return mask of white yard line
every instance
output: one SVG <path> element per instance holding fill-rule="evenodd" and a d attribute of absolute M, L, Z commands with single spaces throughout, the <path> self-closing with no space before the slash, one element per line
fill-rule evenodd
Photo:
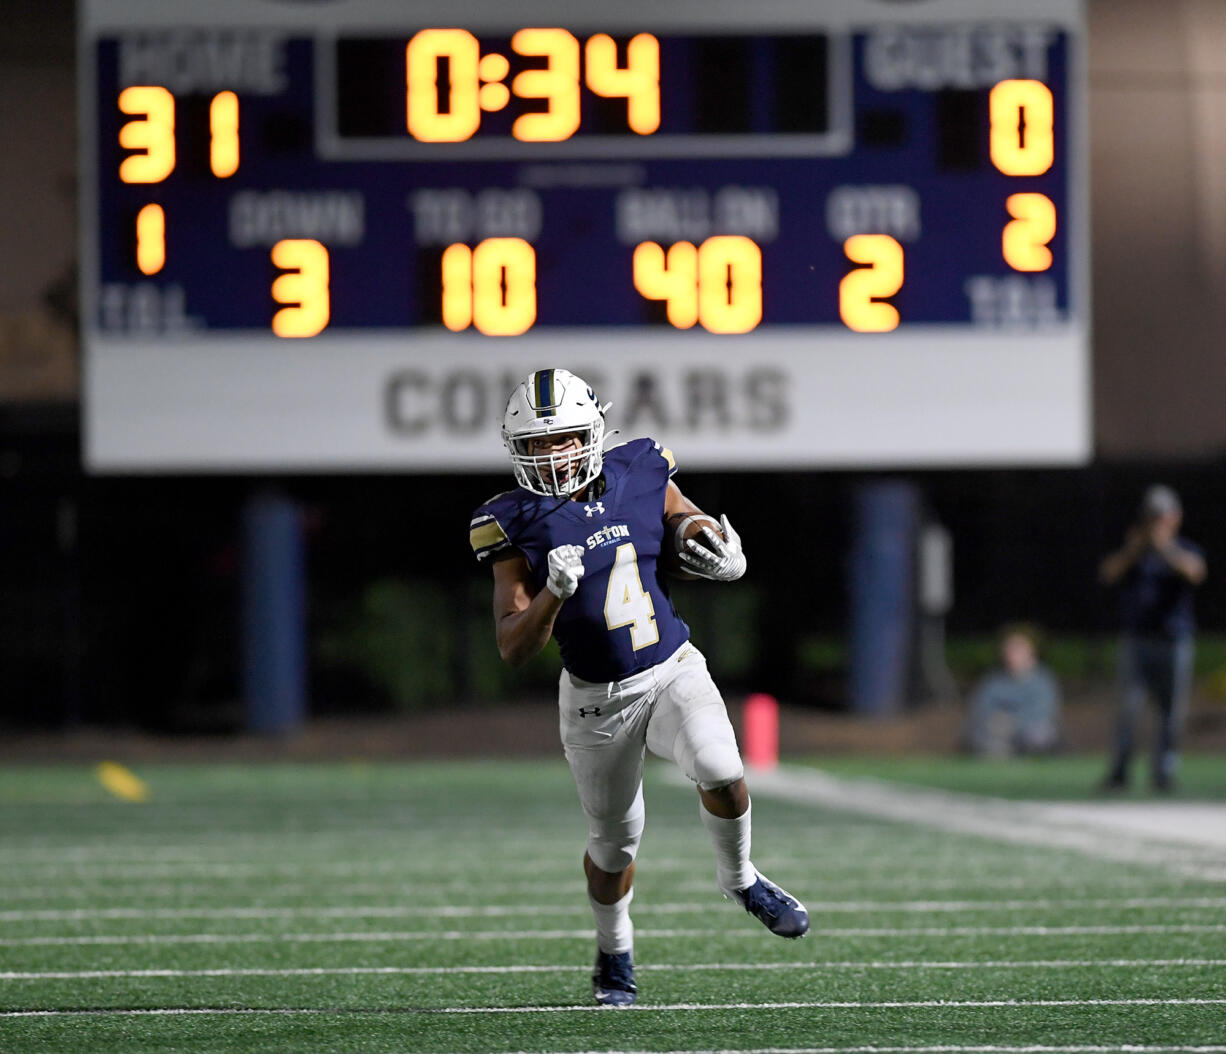
<path fill-rule="evenodd" d="M 1226 1006 L 1226 998 L 1122 998 L 1118 999 L 1023 1000 L 825 1001 L 641 1004 L 626 1008 L 622 1012 L 635 1013 L 781 1010 L 800 1009 L 833 1010 L 852 1009 L 1012 1009 L 1074 1007 Z M 116 1008 L 0 1011 L 0 1018 L 100 1016 L 273 1015 L 308 1015 L 315 1016 L 350 1015 L 516 1015 L 595 1012 L 608 1013 L 608 1008 L 597 1005 L 548 1005 L 535 1007 L 517 1006 L 403 1008 L 158 1008 L 136 1009 Z"/>
<path fill-rule="evenodd" d="M 31 878 L 107 880 L 208 877 L 298 878 L 305 874 L 363 879 L 381 875 L 403 876 L 407 880 L 437 874 L 438 859 L 423 862 L 421 855 L 399 859 L 386 844 L 375 847 L 329 847 L 331 859 L 314 852 L 299 857 L 296 847 L 287 847 L 285 852 L 262 860 L 242 852 L 243 863 L 221 853 L 211 856 L 177 854 L 149 855 L 112 847 L 107 857 L 69 855 L 34 859 L 19 850 L 0 851 L 0 877 L 16 885 Z M 900 846 L 892 843 L 888 850 L 866 853 L 847 849 L 840 841 L 822 838 L 820 853 L 808 845 L 803 852 L 789 853 L 773 850 L 762 858 L 766 863 L 801 864 L 832 879 L 846 881 L 861 874 L 870 880 L 881 865 L 896 861 Z M 576 870 L 573 844 L 565 856 L 557 859 L 507 860 L 498 870 L 524 883 L 543 873 L 570 874 Z M 986 847 L 976 860 L 981 871 L 998 871 L 1001 877 L 1014 877 L 1028 869 L 1046 875 L 1047 868 L 1030 868 L 1003 847 Z M 964 862 L 962 847 L 942 847 L 916 840 L 916 870 L 931 869 L 941 878 L 950 861 Z M 704 843 L 685 856 L 658 856 L 651 859 L 652 873 L 689 872 L 709 859 L 710 843 Z M 446 854 L 448 866 L 483 866 L 497 847 L 491 846 L 481 855 Z M 1187 850 L 1174 852 L 1172 858 L 1199 862 L 1206 854 Z M 884 834 L 873 842 L 878 849 L 889 839 Z"/>
<path fill-rule="evenodd" d="M 796 1001 L 761 1003 L 744 1002 L 717 1004 L 681 1003 L 656 1005 L 638 1004 L 626 1009 L 647 1012 L 734 1010 L 836 1009 L 1011 1008 L 1118 1006 L 1207 1006 L 1226 1005 L 1226 998 L 1121 998 L 1114 999 L 1024 1000 L 994 1000 Z M 567 1012 L 577 1010 L 605 1011 L 601 1006 L 585 1007 L 549 1006 L 537 1007 L 447 1007 L 429 1011 L 438 1014 L 459 1015 L 490 1013 L 499 1014 L 515 1014 Z"/>
<path fill-rule="evenodd" d="M 964 834 L 976 835 L 997 841 L 1072 850 L 1102 859 L 1157 866 L 1192 877 L 1226 878 L 1226 805 L 1194 806 L 1195 822 L 1186 821 L 1186 803 L 1162 803 L 1145 811 L 1143 820 L 1137 819 L 1118 803 L 1067 806 L 1014 801 L 865 779 L 843 779 L 816 770 L 782 765 L 773 771 L 755 773 L 752 778 L 753 793 Z M 1168 831 L 1155 819 L 1164 809 L 1170 821 Z"/>
<path fill-rule="evenodd" d="M 122 907 L 68 909 L 0 910 L 0 922 L 121 920 L 154 919 L 415 918 L 470 918 L 588 916 L 591 907 L 579 903 L 560 905 L 354 905 L 333 907 L 303 906 L 244 906 L 172 908 Z M 1214 909 L 1226 908 L 1226 897 L 1140 897 L 1132 898 L 973 900 L 939 901 L 805 901 L 810 914 L 862 914 L 883 913 L 928 914 L 1015 911 L 1060 911 L 1079 912 L 1106 909 L 1144 909 L 1157 908 Z M 712 909 L 712 903 L 701 902 L 642 904 L 635 907 L 635 915 L 704 914 Z"/>
<path fill-rule="evenodd" d="M 317 858 L 296 863 L 193 863 L 177 864 L 128 862 L 123 864 L 0 867 L 0 882 L 7 888 L 29 890 L 34 882 L 53 890 L 59 886 L 96 888 L 107 883 L 141 885 L 148 883 L 213 880 L 268 885 L 310 878 L 320 881 L 420 883 L 436 880 L 442 868 L 449 874 L 479 873 L 488 868 L 489 857 L 480 861 L 442 858 L 431 867 L 394 863 L 373 851 L 360 862 L 335 863 Z M 786 856 L 773 852 L 760 854 L 754 861 L 765 871 L 802 867 L 824 885 L 895 888 L 895 880 L 882 878 L 882 869 L 897 861 L 899 853 L 907 855 L 913 866 L 896 881 L 920 889 L 955 888 L 1000 882 L 1002 888 L 1031 888 L 1036 884 L 1053 885 L 1051 866 L 1019 859 L 1003 851 L 996 857 L 977 856 L 974 873 L 951 881 L 951 872 L 961 872 L 966 864 L 965 849 L 938 855 L 923 849 L 909 853 L 904 846 L 891 855 L 844 857 L 839 849 L 815 837 L 809 855 Z M 583 875 L 573 856 L 562 865 L 539 863 L 536 868 L 485 883 L 469 883 L 469 888 L 520 890 L 571 882 L 573 874 Z M 709 844 L 685 860 L 650 859 L 650 880 L 670 884 L 714 871 Z M 1107 886 L 1132 884 L 1148 888 L 1156 883 L 1138 876 L 1103 877 Z M 1066 871 L 1054 881 L 1073 889 L 1085 889 L 1085 881 L 1094 876 L 1091 866 L 1080 882 Z M 1173 862 L 1203 867 L 1205 862 L 1201 857 L 1173 858 Z M 1197 876 L 1177 872 L 1168 877 L 1172 883 Z M 1226 861 L 1221 866 L 1222 877 L 1226 875 Z"/>
<path fill-rule="evenodd" d="M 205 896 L 212 898 L 221 893 L 260 901 L 298 897 L 318 898 L 320 884 L 269 882 L 245 877 L 229 884 L 188 882 L 168 884 L 163 880 L 147 885 L 137 881 L 126 881 L 111 889 L 96 881 L 63 885 L 23 886 L 0 886 L 0 903 L 15 901 L 96 900 L 145 902 L 160 898 L 184 899 Z M 565 881 L 537 881 L 517 883 L 446 881 L 448 894 L 474 893 L 486 898 L 532 893 L 542 896 L 581 894 L 586 890 L 585 880 L 579 878 Z M 412 878 L 390 878 L 382 882 L 350 883 L 327 883 L 328 896 L 331 900 L 365 896 L 394 897 L 409 893 L 417 904 L 422 902 L 422 889 Z M 716 887 L 713 878 L 703 882 L 693 881 L 667 884 L 672 892 L 710 892 Z M 956 888 L 967 888 L 981 884 L 965 882 Z M 1130 883 L 1126 888 L 1135 888 L 1138 883 Z"/>
<path fill-rule="evenodd" d="M 172 832 L 143 842 L 122 831 L 99 840 L 97 833 L 82 832 L 77 839 L 60 846 L 38 845 L 10 840 L 0 849 L 0 870 L 35 866 L 58 867 L 76 863 L 84 866 L 155 865 L 215 866 L 230 863 L 237 851 L 253 866 L 299 866 L 317 858 L 320 852 L 372 853 L 384 866 L 424 871 L 433 865 L 422 859 L 421 847 L 430 846 L 436 856 L 438 840 L 447 832 L 405 831 L 403 836 L 346 837 L 343 831 L 309 838 L 272 833 L 255 841 L 237 836 L 232 845 L 217 836 L 184 838 L 181 832 Z M 889 858 L 895 847 L 882 832 L 873 831 L 853 837 L 815 824 L 810 833 L 820 835 L 834 849 L 882 860 Z M 504 872 L 530 874 L 539 869 L 542 861 L 552 866 L 573 867 L 575 841 L 582 845 L 585 833 L 579 830 L 572 839 L 535 845 L 532 860 L 507 860 Z M 692 866 L 694 856 L 708 852 L 709 842 L 703 840 L 701 826 L 695 821 L 693 836 L 673 839 L 668 851 L 654 861 L 666 867 L 681 868 Z M 491 845 L 515 844 L 510 828 L 483 843 L 466 844 L 448 843 L 446 857 L 477 860 L 487 858 Z M 811 849 L 806 845 L 796 853 L 779 846 L 772 854 L 780 859 L 812 859 Z M 917 834 L 912 835 L 916 847 L 933 850 L 936 856 L 956 854 L 956 849 L 930 846 Z M 344 871 L 355 867 L 352 859 L 336 858 L 325 866 Z"/>
<path fill-rule="evenodd" d="M 663 1052 L 647 1051 L 628 1051 L 570 1052 L 570 1054 L 1169 1054 L 1226 1054 L 1226 1046 L 1214 1045 L 1174 1045 L 1100 1044 L 1096 1045 L 964 1045 L 896 1046 L 800 1047 L 739 1048 L 734 1050 L 682 1051 Z"/>
<path fill-rule="evenodd" d="M 119 888 L 109 889 L 90 871 L 88 880 L 31 887 L 29 883 L 0 887 L 0 903 L 18 901 L 97 900 L 104 895 L 112 901 L 126 899 L 144 902 L 150 899 L 217 896 L 219 884 L 165 883 L 164 877 L 141 878 L 141 873 L 115 881 Z M 870 890 L 912 895 L 956 890 L 1086 890 L 1086 879 L 1048 876 L 1033 879 L 1023 876 L 974 876 L 927 879 L 906 875 L 891 878 L 821 880 L 820 885 L 827 892 L 846 887 L 860 893 Z M 452 894 L 473 893 L 486 897 L 509 896 L 533 892 L 543 895 L 582 893 L 587 887 L 584 879 L 556 881 L 534 880 L 512 881 L 447 881 L 447 890 Z M 230 894 L 262 899 L 318 895 L 319 885 L 296 882 L 269 882 L 250 875 L 218 876 L 218 880 L 230 879 Z M 336 898 L 355 896 L 389 896 L 415 887 L 412 879 L 393 875 L 377 882 L 329 884 L 329 893 Z M 1095 879 L 1095 890 L 1150 888 L 1166 884 L 1185 889 L 1189 882 L 1182 878 L 1159 879 L 1135 876 L 1105 876 Z M 710 893 L 715 887 L 713 878 L 663 882 L 672 893 Z M 414 899 L 420 902 L 421 891 L 414 888 Z"/>
<path fill-rule="evenodd" d="M 321 854 L 345 854 L 344 862 L 332 865 L 323 864 L 322 869 L 343 872 L 361 869 L 349 861 L 357 857 L 377 859 L 384 868 L 402 869 L 410 873 L 426 873 L 435 865 L 422 861 L 422 848 L 429 845 L 435 854 L 439 835 L 433 840 L 419 832 L 408 832 L 404 838 L 355 842 L 340 835 L 330 840 L 326 838 L 308 839 L 286 838 L 284 846 L 278 846 L 275 836 L 252 843 L 238 838 L 230 848 L 220 841 L 208 847 L 198 845 L 153 847 L 135 844 L 120 836 L 97 849 L 78 845 L 57 850 L 16 848 L 10 845 L 0 852 L 0 871 L 9 870 L 16 874 L 29 867 L 61 868 L 73 864 L 85 867 L 104 866 L 227 866 L 237 854 L 252 862 L 247 867 L 291 869 L 313 868 Z M 535 848 L 532 861 L 507 861 L 503 871 L 530 874 L 544 866 L 574 867 L 574 841 L 564 846 Z M 447 859 L 484 860 L 499 842 L 496 838 L 485 846 L 448 846 Z M 576 840 L 581 847 L 585 836 L 577 834 Z M 683 866 L 678 858 L 672 865 Z"/>
<path fill-rule="evenodd" d="M 585 928 L 569 930 L 422 931 L 389 931 L 297 933 L 62 935 L 0 939 L 0 947 L 68 946 L 146 944 L 307 943 L 363 942 L 553 940 L 592 939 L 593 929 Z M 1051 936 L 1221 933 L 1226 931 L 1226 924 L 1173 923 L 1169 924 L 970 927 L 965 926 L 882 928 L 812 928 L 809 935 L 837 938 L 882 938 L 1000 936 Z M 636 936 L 647 939 L 704 937 L 726 933 L 725 929 L 658 929 L 636 928 Z"/>
<path fill-rule="evenodd" d="M 303 871 L 358 878 L 372 874 L 401 874 L 421 878 L 438 872 L 438 842 L 419 838 L 415 841 L 352 846 L 339 842 L 308 849 L 297 843 L 287 843 L 283 852 L 264 855 L 246 852 L 241 845 L 228 854 L 219 846 L 217 853 L 155 852 L 114 844 L 98 854 L 74 852 L 36 854 L 10 847 L 0 851 L 0 879 L 17 883 L 27 874 L 112 874 L 119 878 L 149 874 L 151 869 L 161 869 L 175 877 L 187 870 L 199 870 L 201 874 L 302 875 Z M 769 856 L 781 862 L 800 862 L 836 873 L 858 874 L 896 858 L 897 848 L 884 834 L 863 850 L 813 832 L 812 838 L 823 838 L 823 848 L 834 857 L 814 853 L 807 835 L 795 853 L 776 846 Z M 562 853 L 535 853 L 531 860 L 506 859 L 499 872 L 524 881 L 551 869 L 567 875 L 576 869 L 575 847 L 584 844 L 585 836 L 579 835 Z M 652 871 L 687 871 L 711 852 L 710 841 L 689 848 L 673 846 L 673 853 L 652 858 Z M 521 847 L 519 843 L 493 841 L 480 852 L 446 852 L 447 863 L 478 868 L 488 862 L 490 855 Z M 918 837 L 912 847 L 923 851 L 923 862 L 941 863 L 959 857 L 959 849 L 928 845 Z M 1003 865 L 1008 858 L 1003 849 L 983 853 L 989 863 Z M 1189 858 L 1199 854 L 1187 850 Z"/>
<path fill-rule="evenodd" d="M 430 931 L 326 933 L 252 933 L 230 934 L 205 933 L 187 934 L 139 934 L 72 936 L 46 936 L 0 939 L 0 947 L 155 944 L 316 943 L 447 941 L 556 940 L 591 940 L 595 932 L 592 928 L 574 930 L 480 931 Z M 637 935 L 684 938 L 709 936 L 716 931 L 709 929 L 687 929 L 647 930 L 637 929 Z"/>
<path fill-rule="evenodd" d="M 569 1054 L 1226 1054 L 1226 1046 L 1214 1045 L 1174 1045 L 1100 1044 L 1096 1045 L 971 1045 L 800 1047 L 739 1048 L 734 1050 L 682 1051 L 663 1052 L 647 1051 L 631 1051 L 569 1052 Z"/>
<path fill-rule="evenodd" d="M 879 970 L 883 971 L 1013 969 L 1083 969 L 1218 968 L 1226 966 L 1226 959 L 1132 959 L 1092 960 L 850 961 L 666 964 L 639 965 L 639 973 L 677 972 L 838 971 Z M 301 977 L 338 975 L 397 976 L 499 975 L 590 972 L 591 966 L 568 963 L 543 965 L 408 967 L 339 967 L 164 969 L 57 971 L 0 972 L 0 981 L 24 981 L 147 978 Z"/>

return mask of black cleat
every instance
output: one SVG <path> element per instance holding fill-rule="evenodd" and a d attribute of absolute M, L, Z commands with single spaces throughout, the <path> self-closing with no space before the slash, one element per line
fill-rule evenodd
<path fill-rule="evenodd" d="M 592 978 L 594 995 L 597 1003 L 607 1007 L 627 1007 L 636 1003 L 637 989 L 634 980 L 634 967 L 631 953 L 610 954 L 598 951 Z"/>
<path fill-rule="evenodd" d="M 804 906 L 787 892 L 758 873 L 756 882 L 745 889 L 732 892 L 730 896 L 776 935 L 791 939 L 803 937 L 809 930 L 809 916 Z"/>

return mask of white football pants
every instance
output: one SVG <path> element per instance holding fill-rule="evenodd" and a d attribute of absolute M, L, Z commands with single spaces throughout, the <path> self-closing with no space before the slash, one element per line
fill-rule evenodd
<path fill-rule="evenodd" d="M 621 682 L 588 683 L 563 670 L 559 688 L 560 732 L 565 751 L 589 825 L 588 855 L 600 870 L 615 873 L 624 870 L 635 859 L 644 824 L 642 769 L 646 748 L 659 757 L 674 760 L 687 777 L 706 790 L 717 788 L 743 777 L 744 770 L 726 708 L 700 651 L 688 642 L 666 660 Z"/>

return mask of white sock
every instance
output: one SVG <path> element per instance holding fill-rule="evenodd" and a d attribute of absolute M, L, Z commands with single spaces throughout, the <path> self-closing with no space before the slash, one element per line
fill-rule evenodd
<path fill-rule="evenodd" d="M 589 900 L 595 917 L 598 948 L 606 954 L 621 954 L 633 950 L 633 925 L 628 911 L 634 894 L 633 887 L 624 897 L 612 904 L 603 904 L 596 901 L 589 895 Z"/>
<path fill-rule="evenodd" d="M 715 850 L 717 869 L 717 879 L 720 889 L 729 893 L 747 888 L 756 881 L 757 875 L 750 861 L 751 828 L 750 811 L 748 807 L 742 816 L 732 819 L 721 818 L 710 813 L 700 801 L 700 818 L 711 835 Z"/>

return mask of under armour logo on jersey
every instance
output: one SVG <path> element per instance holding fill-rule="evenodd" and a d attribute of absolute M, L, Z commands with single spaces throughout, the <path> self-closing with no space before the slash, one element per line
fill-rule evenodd
<path fill-rule="evenodd" d="M 584 504 L 584 508 L 586 515 L 590 518 L 597 513 L 603 515 L 605 510 L 602 502 L 598 501 L 593 505 Z"/>
<path fill-rule="evenodd" d="M 601 709 L 598 705 L 593 707 L 580 707 L 578 710 L 579 716 L 583 717 L 592 716 L 601 716 Z"/>

